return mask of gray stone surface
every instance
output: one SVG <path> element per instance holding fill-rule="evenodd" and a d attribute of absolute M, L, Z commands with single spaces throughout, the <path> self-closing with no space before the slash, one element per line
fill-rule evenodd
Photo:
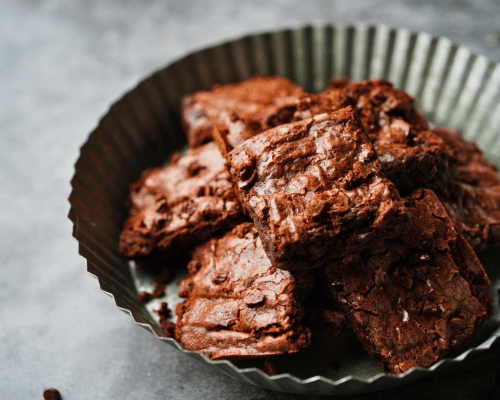
<path fill-rule="evenodd" d="M 108 106 L 147 74 L 200 47 L 243 34 L 315 22 L 379 23 L 442 35 L 500 62 L 500 5 L 493 0 L 415 1 L 378 0 L 245 1 L 118 1 L 7 0 L 0 3 L 0 263 L 3 274 L 0 283 L 0 398 L 5 399 L 37 399 L 48 386 L 58 388 L 65 399 L 298 399 L 304 396 L 275 393 L 239 383 L 177 352 L 134 324 L 130 317 L 116 309 L 112 300 L 100 292 L 96 282 L 85 273 L 85 260 L 78 255 L 77 243 L 71 236 L 71 223 L 67 218 L 70 183 L 79 148 Z M 389 391 L 347 398 L 380 399 L 392 396 L 411 399 L 500 399 L 500 345 L 432 378 Z"/>

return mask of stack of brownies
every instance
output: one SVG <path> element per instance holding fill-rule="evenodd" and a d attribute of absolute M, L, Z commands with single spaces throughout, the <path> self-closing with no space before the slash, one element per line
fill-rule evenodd
<path fill-rule="evenodd" d="M 183 156 L 175 155 L 166 167 L 149 170 L 130 189 L 130 214 L 120 237 L 120 253 L 141 263 L 160 261 L 190 251 L 189 276 L 180 285 L 179 295 L 186 299 L 176 310 L 175 338 L 184 348 L 203 353 L 213 360 L 262 357 L 296 352 L 310 344 L 312 324 L 333 335 L 350 328 L 385 373 L 400 374 L 412 368 L 431 365 L 470 336 L 493 312 L 492 301 L 484 289 L 490 282 L 474 252 L 500 244 L 500 174 L 475 145 L 464 140 L 462 132 L 430 127 L 414 106 L 414 99 L 383 79 L 354 83 L 342 78 L 334 79 L 322 94 L 308 94 L 291 81 L 278 77 L 257 76 L 248 81 L 198 92 L 184 98 L 181 113 L 190 148 Z"/>

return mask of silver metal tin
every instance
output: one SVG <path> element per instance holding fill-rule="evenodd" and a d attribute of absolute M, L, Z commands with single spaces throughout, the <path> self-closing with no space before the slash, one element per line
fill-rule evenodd
<path fill-rule="evenodd" d="M 415 97 L 419 108 L 432 125 L 463 129 L 468 139 L 475 140 L 491 161 L 500 166 L 500 148 L 498 128 L 500 121 L 500 66 L 444 38 L 379 25 L 375 26 L 334 24 L 326 26 L 310 26 L 247 36 L 192 53 L 148 77 L 112 105 L 81 149 L 72 181 L 69 218 L 73 221 L 73 236 L 79 241 L 79 253 L 86 258 L 88 273 L 97 278 L 102 291 L 114 298 L 118 308 L 131 315 L 137 324 L 149 330 L 159 339 L 188 355 L 212 366 L 241 381 L 266 388 L 288 392 L 326 395 L 368 392 L 396 386 L 425 377 L 464 360 L 473 353 L 486 350 L 500 337 L 500 315 L 498 293 L 500 286 L 499 250 L 493 250 L 479 256 L 493 283 L 489 289 L 496 306 L 494 316 L 457 350 L 430 368 L 414 369 L 399 377 L 381 373 L 375 363 L 364 353 L 355 339 L 348 332 L 333 341 L 319 337 L 311 348 L 295 355 L 288 355 L 277 359 L 278 375 L 271 377 L 262 372 L 259 361 L 210 361 L 206 357 L 183 349 L 172 339 L 165 337 L 154 312 L 160 301 L 145 305 L 138 300 L 139 291 L 150 288 L 152 275 L 140 270 L 119 255 L 117 243 L 121 227 L 127 215 L 126 200 L 129 185 L 136 180 L 145 168 L 162 164 L 172 152 L 178 151 L 187 145 L 179 120 L 179 102 L 182 95 L 219 84 L 242 81 L 256 74 L 279 74 L 295 81 L 311 92 L 321 91 L 333 76 L 345 76 L 358 80 L 380 77 L 388 79 Z M 166 299 L 171 306 L 178 302 L 177 287 L 183 275 L 179 273 L 167 289 Z M 328 366 L 332 360 L 340 361 L 341 367 L 338 372 Z"/>

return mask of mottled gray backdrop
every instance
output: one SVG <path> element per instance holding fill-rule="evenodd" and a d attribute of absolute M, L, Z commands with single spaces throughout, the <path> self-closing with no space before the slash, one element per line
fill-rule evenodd
<path fill-rule="evenodd" d="M 299 399 L 305 397 L 272 392 L 238 383 L 177 352 L 134 324 L 130 317 L 116 309 L 112 300 L 100 292 L 96 281 L 85 273 L 85 260 L 78 255 L 77 244 L 71 235 L 71 224 L 67 217 L 71 178 L 80 147 L 109 105 L 149 73 L 198 48 L 244 34 L 317 22 L 379 23 L 442 35 L 500 62 L 500 4 L 494 0 L 398 1 L 394 0 L 278 1 L 213 1 L 173 0 L 123 1 L 3 0 L 0 4 L 0 269 L 0 399 L 41 399 L 43 389 L 57 387 L 65 399 Z M 392 391 L 348 398 L 383 399 L 393 396 L 410 399 L 500 399 L 499 359 L 500 349 L 498 343 L 490 352 L 473 358 L 446 373 Z"/>

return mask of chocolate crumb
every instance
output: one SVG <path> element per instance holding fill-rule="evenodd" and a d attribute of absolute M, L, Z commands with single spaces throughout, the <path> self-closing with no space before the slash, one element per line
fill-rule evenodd
<path fill-rule="evenodd" d="M 340 362 L 336 361 L 332 361 L 330 364 L 330 368 L 334 371 L 336 372 L 340 371 L 341 367 L 341 366 Z"/>
<path fill-rule="evenodd" d="M 161 305 L 160 309 L 154 311 L 159 315 L 160 319 L 160 324 L 166 321 L 171 317 L 172 313 L 168 306 L 168 303 L 166 302 L 162 302 Z"/>
<path fill-rule="evenodd" d="M 164 284 L 166 285 L 171 282 L 172 278 L 172 273 L 170 269 L 168 268 L 163 268 L 160 274 L 158 275 L 154 278 L 154 282 L 157 284 Z"/>
<path fill-rule="evenodd" d="M 264 361 L 264 365 L 263 372 L 264 372 L 271 376 L 275 376 L 277 374 L 275 365 L 274 360 L 270 357 L 266 357 Z"/>
<path fill-rule="evenodd" d="M 43 392 L 43 396 L 44 400 L 61 400 L 61 396 L 59 391 L 58 390 L 53 388 L 49 388 Z"/>
<path fill-rule="evenodd" d="M 146 303 L 152 300 L 153 299 L 153 295 L 151 293 L 144 291 L 139 294 L 139 301 Z"/>
<path fill-rule="evenodd" d="M 175 336 L 175 325 L 173 322 L 169 321 L 165 321 L 161 323 L 161 326 L 164 333 L 167 337 L 174 338 Z"/>
<path fill-rule="evenodd" d="M 166 285 L 164 284 L 159 284 L 157 283 L 154 288 L 153 290 L 152 297 L 155 298 L 160 298 L 164 296 L 165 295 L 165 291 Z"/>

